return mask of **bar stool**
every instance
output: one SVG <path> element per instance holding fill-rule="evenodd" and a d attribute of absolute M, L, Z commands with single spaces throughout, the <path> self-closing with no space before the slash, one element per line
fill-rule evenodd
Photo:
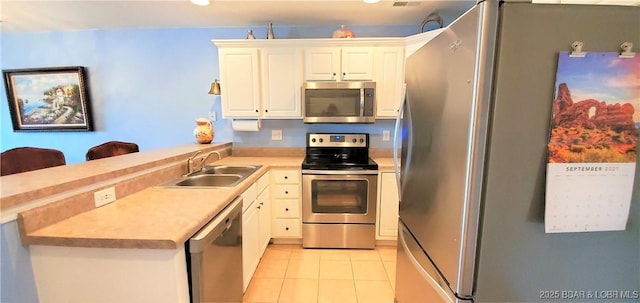
<path fill-rule="evenodd" d="M 139 148 L 137 144 L 133 143 L 117 141 L 110 141 L 90 148 L 86 154 L 86 159 L 87 161 L 116 156 L 130 153 L 139 152 Z"/>
<path fill-rule="evenodd" d="M 0 152 L 0 174 L 2 176 L 24 172 L 62 165 L 66 164 L 65 156 L 60 150 L 31 147 L 19 147 Z"/>

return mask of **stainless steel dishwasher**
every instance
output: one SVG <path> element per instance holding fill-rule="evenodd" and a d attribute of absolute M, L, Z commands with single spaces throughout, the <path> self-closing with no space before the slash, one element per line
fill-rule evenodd
<path fill-rule="evenodd" d="M 242 260 L 242 226 L 241 222 L 242 206 L 242 197 L 238 197 L 210 222 L 193 236 L 188 242 L 187 249 L 187 260 L 189 272 L 191 303 L 225 303 L 242 302 L 243 291 Z"/>

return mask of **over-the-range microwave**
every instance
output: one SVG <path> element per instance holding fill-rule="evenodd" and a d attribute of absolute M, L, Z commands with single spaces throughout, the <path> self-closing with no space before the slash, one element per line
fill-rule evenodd
<path fill-rule="evenodd" d="M 358 82 L 352 81 L 330 82 L 305 82 L 302 87 L 303 113 L 303 119 L 304 123 L 371 123 L 375 122 L 375 102 L 376 98 L 375 89 L 375 82 Z"/>

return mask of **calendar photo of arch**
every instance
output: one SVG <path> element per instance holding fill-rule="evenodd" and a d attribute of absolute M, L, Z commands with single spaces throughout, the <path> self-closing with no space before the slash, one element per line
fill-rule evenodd
<path fill-rule="evenodd" d="M 611 162 L 636 162 L 638 133 L 640 125 L 640 55 L 633 58 L 620 58 L 618 53 L 613 52 L 597 53 L 588 53 L 582 58 L 573 58 L 566 52 L 560 54 L 555 89 L 549 149 L 549 163 L 588 163 Z"/>
<path fill-rule="evenodd" d="M 629 212 L 637 158 L 638 135 L 640 131 L 640 56 L 621 58 L 617 52 L 589 52 L 583 57 L 572 57 L 569 52 L 561 52 L 559 56 L 549 133 L 545 215 L 545 229 L 547 233 L 607 231 L 625 230 Z"/>

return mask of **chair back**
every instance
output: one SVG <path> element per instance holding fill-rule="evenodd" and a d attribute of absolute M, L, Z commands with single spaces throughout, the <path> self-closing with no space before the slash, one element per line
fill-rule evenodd
<path fill-rule="evenodd" d="M 53 149 L 38 148 L 32 147 L 20 147 L 6 150 L 0 154 L 0 176 L 8 175 L 35 170 L 62 165 L 66 164 L 65 156 L 61 151 Z"/>
<path fill-rule="evenodd" d="M 116 156 L 130 153 L 139 152 L 139 148 L 137 144 L 133 143 L 117 141 L 110 141 L 90 148 L 86 155 L 86 161 Z"/>

